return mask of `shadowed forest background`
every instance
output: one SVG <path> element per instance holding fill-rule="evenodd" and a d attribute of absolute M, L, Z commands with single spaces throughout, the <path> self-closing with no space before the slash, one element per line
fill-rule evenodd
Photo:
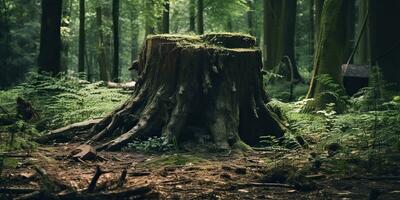
<path fill-rule="evenodd" d="M 392 0 L 93 0 L 0 0 L 0 199 L 288 199 L 292 198 L 313 199 L 399 199 L 400 119 L 400 1 Z"/>

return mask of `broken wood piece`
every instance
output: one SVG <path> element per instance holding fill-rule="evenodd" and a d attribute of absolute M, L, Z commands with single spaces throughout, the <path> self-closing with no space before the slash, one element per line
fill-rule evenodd
<path fill-rule="evenodd" d="M 96 187 L 97 182 L 100 177 L 103 173 L 99 166 L 96 166 L 96 170 L 94 175 L 87 189 L 87 192 L 90 193 L 94 192 L 94 191 Z"/>
<path fill-rule="evenodd" d="M 117 184 L 117 187 L 122 187 L 126 181 L 127 173 L 127 169 L 124 169 L 122 172 Z"/>
<path fill-rule="evenodd" d="M 146 176 L 152 174 L 149 172 L 129 172 L 128 175 L 133 176 Z"/>
<path fill-rule="evenodd" d="M 95 149 L 90 145 L 86 145 L 86 144 L 78 147 L 73 151 L 71 153 L 73 158 L 77 160 L 83 160 L 81 161 L 91 160 L 95 160 L 97 157 L 97 153 Z"/>
<path fill-rule="evenodd" d="M 295 189 L 295 186 L 287 184 L 275 183 L 261 183 L 255 182 L 252 182 L 248 183 L 238 183 L 237 186 L 240 187 L 280 187 L 284 188 Z"/>

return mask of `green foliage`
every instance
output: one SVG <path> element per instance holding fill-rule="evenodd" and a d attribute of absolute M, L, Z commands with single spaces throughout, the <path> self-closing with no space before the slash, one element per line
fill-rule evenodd
<path fill-rule="evenodd" d="M 149 140 L 141 141 L 132 141 L 134 142 L 128 144 L 123 150 L 126 151 L 134 151 L 151 153 L 164 152 L 169 152 L 177 149 L 176 145 L 167 143 L 165 143 L 166 138 L 164 137 L 151 137 L 147 139 Z"/>
<path fill-rule="evenodd" d="M 0 126 L 0 150 L 13 149 L 29 149 L 36 145 L 31 142 L 33 138 L 38 136 L 40 132 L 58 128 L 73 123 L 83 121 L 89 119 L 102 117 L 120 105 L 130 96 L 129 93 L 119 89 L 109 89 L 103 86 L 105 83 L 99 82 L 90 84 L 71 76 L 66 76 L 52 77 L 29 72 L 26 82 L 17 86 L 9 90 L 0 91 L 0 106 L 6 109 L 7 115 L 5 115 L 5 119 L 16 116 L 16 105 L 15 98 L 21 97 L 28 101 L 39 112 L 39 119 L 34 121 L 26 122 L 20 120 L 10 125 Z M 12 145 L 6 141 L 12 140 Z"/>

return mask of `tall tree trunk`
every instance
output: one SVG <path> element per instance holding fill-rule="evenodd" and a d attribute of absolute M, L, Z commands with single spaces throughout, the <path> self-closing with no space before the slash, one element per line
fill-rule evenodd
<path fill-rule="evenodd" d="M 42 0 L 41 36 L 40 39 L 40 51 L 38 59 L 39 72 L 47 72 L 55 75 L 59 73 L 61 68 L 60 64 L 61 54 L 61 38 L 60 29 L 61 25 L 62 5 L 62 0 Z"/>
<path fill-rule="evenodd" d="M 169 33 L 170 25 L 170 1 L 168 0 L 164 0 L 163 7 L 164 7 L 163 12 L 162 25 L 163 23 L 162 33 Z"/>
<path fill-rule="evenodd" d="M 314 0 L 315 10 L 314 29 L 315 35 L 314 37 L 315 41 L 314 40 L 315 48 L 314 47 L 315 51 L 317 49 L 319 33 L 320 33 L 321 19 L 322 11 L 324 3 L 325 0 Z"/>
<path fill-rule="evenodd" d="M 366 17 L 370 18 L 367 16 L 368 10 L 368 1 L 371 1 L 369 0 L 358 0 L 358 15 L 357 19 L 358 23 L 357 30 L 357 35 L 361 35 L 360 43 L 356 52 L 355 62 L 359 64 L 369 64 L 371 59 L 370 58 L 370 48 L 371 50 L 370 41 L 370 30 L 369 32 L 370 26 L 369 19 L 367 19 L 368 21 L 364 30 L 362 30 L 365 19 Z"/>
<path fill-rule="evenodd" d="M 189 3 L 189 31 L 194 33 L 195 31 L 196 33 L 195 29 L 196 13 L 196 3 L 195 1 L 197 0 L 190 0 Z"/>
<path fill-rule="evenodd" d="M 119 48 L 120 44 L 119 37 L 119 0 L 113 0 L 112 9 L 113 32 L 113 42 L 114 46 L 113 50 L 113 73 L 112 78 L 114 82 L 119 82 Z"/>
<path fill-rule="evenodd" d="M 146 11 L 145 16 L 145 36 L 152 34 L 155 34 L 155 29 L 154 4 L 153 0 L 145 0 L 145 7 Z"/>
<path fill-rule="evenodd" d="M 204 34 L 204 17 L 203 19 L 204 15 L 204 0 L 197 0 L 197 34 L 201 34 L 200 35 Z"/>
<path fill-rule="evenodd" d="M 79 43 L 78 68 L 78 72 L 81 73 L 85 72 L 85 45 L 86 41 L 85 32 L 85 0 L 79 0 Z"/>
<path fill-rule="evenodd" d="M 309 13 L 310 29 L 309 34 L 310 48 L 309 46 L 310 51 L 310 55 L 314 55 L 315 41 L 315 21 L 314 23 L 315 16 L 314 18 L 315 13 L 314 11 L 315 7 L 314 0 L 309 0 Z"/>
<path fill-rule="evenodd" d="M 315 98 L 315 110 L 324 109 L 327 103 L 332 103 L 330 97 L 331 96 L 325 96 L 326 92 L 331 92 L 331 86 L 325 85 L 324 81 L 317 80 L 323 76 L 342 88 L 341 65 L 345 62 L 346 58 L 344 50 L 347 42 L 346 37 L 346 0 L 325 0 L 322 13 L 318 46 L 314 61 L 314 66 L 312 78 L 307 98 Z"/>
<path fill-rule="evenodd" d="M 64 38 L 62 34 L 61 36 L 62 41 L 61 48 L 61 67 L 60 71 L 63 72 L 67 72 L 68 70 L 69 51 L 70 45 L 69 38 L 65 37 Z M 67 28 L 70 26 L 71 17 L 72 7 L 72 0 L 64 0 L 63 3 L 62 15 L 62 19 L 61 26 Z"/>
<path fill-rule="evenodd" d="M 349 1 L 347 1 L 345 2 L 346 10 L 346 39 L 347 41 L 345 49 L 345 54 L 348 58 L 350 56 L 354 48 L 355 30 L 355 1 L 353 0 Z M 352 62 L 352 60 L 349 61 Z"/>
<path fill-rule="evenodd" d="M 254 0 L 247 0 L 247 4 L 249 8 L 249 11 L 247 13 L 248 32 L 248 33 L 253 36 L 257 35 L 255 34 L 254 17 L 255 11 Z"/>
<path fill-rule="evenodd" d="M 395 91 L 400 91 L 400 37 L 399 39 L 400 31 L 400 27 L 397 25 L 400 18 L 400 1 L 390 0 L 370 0 L 369 9 L 371 13 L 370 32 L 372 42 L 371 47 L 372 64 L 378 64 L 379 67 L 382 73 L 382 77 L 385 82 L 385 88 Z"/>
<path fill-rule="evenodd" d="M 292 73 L 293 70 L 293 77 L 295 82 L 301 82 L 303 81 L 297 68 L 294 49 L 295 45 L 295 32 L 296 16 L 297 0 L 264 0 L 264 32 L 264 42 L 266 46 L 265 68 L 269 70 L 277 70 L 277 68 L 281 63 L 285 63 L 287 67 L 284 70 L 278 69 L 290 81 Z"/>
<path fill-rule="evenodd" d="M 137 59 L 138 49 L 138 44 L 139 28 L 138 30 L 139 25 L 137 21 L 138 15 L 138 11 L 136 7 L 134 7 L 130 8 L 129 16 L 130 18 L 130 24 L 131 34 L 130 32 L 131 38 L 131 62 L 132 62 Z"/>
<path fill-rule="evenodd" d="M 100 80 L 105 81 L 109 81 L 110 79 L 110 75 L 106 53 L 104 41 L 103 27 L 102 22 L 102 9 L 99 5 L 96 9 L 96 15 L 97 29 L 98 35 L 97 56 L 99 67 L 100 76 Z"/>

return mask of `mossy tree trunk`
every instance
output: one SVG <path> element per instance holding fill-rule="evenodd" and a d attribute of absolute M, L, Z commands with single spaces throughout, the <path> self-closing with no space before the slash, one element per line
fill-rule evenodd
<path fill-rule="evenodd" d="M 265 58 L 264 58 L 266 70 L 278 70 L 277 73 L 281 73 L 290 81 L 293 70 L 293 77 L 295 82 L 302 82 L 303 80 L 297 68 L 294 50 L 295 44 L 295 28 L 297 4 L 297 0 L 264 0 L 264 34 Z M 282 70 L 276 68 L 282 63 L 286 64 L 286 68 Z M 285 57 L 290 59 L 290 64 L 285 58 Z"/>
<path fill-rule="evenodd" d="M 268 99 L 263 89 L 261 70 L 262 66 L 261 51 L 255 48 L 255 39 L 248 36 L 229 34 L 213 34 L 198 37 L 174 36 L 153 36 L 148 38 L 140 55 L 137 70 L 139 74 L 139 79 L 131 99 L 95 125 L 89 131 L 87 144 L 95 145 L 97 150 L 114 150 L 119 149 L 134 139 L 144 139 L 154 136 L 165 136 L 167 142 L 177 142 L 178 144 L 202 142 L 220 149 L 229 149 L 237 147 L 243 147 L 243 142 L 250 144 L 257 144 L 261 135 L 271 135 L 282 137 L 286 129 L 278 117 L 267 104 Z"/>
<path fill-rule="evenodd" d="M 315 98 L 316 100 L 317 109 L 323 109 L 326 103 L 333 103 L 325 98 L 317 98 L 320 94 L 331 91 L 331 88 L 317 80 L 322 75 L 329 77 L 334 84 L 342 86 L 341 66 L 346 60 L 346 56 L 344 50 L 347 42 L 346 38 L 346 4 L 345 0 L 325 0 L 322 13 L 320 31 L 317 48 L 315 54 L 313 72 L 312 78 L 307 96 L 307 98 Z"/>

